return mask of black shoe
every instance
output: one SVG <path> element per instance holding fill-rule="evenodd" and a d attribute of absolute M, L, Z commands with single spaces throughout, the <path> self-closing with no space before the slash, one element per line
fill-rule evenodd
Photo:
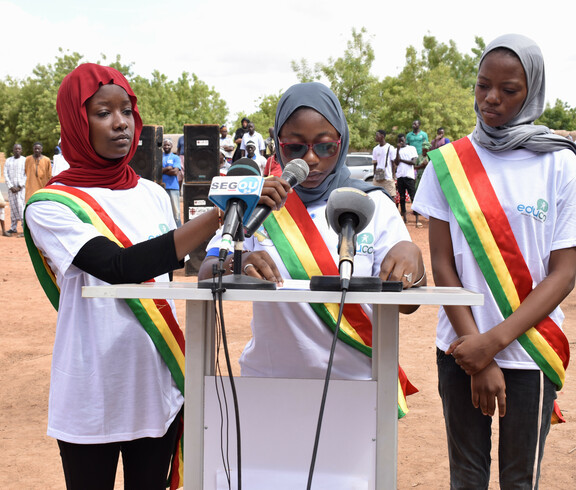
<path fill-rule="evenodd" d="M 5 232 L 5 236 L 10 236 L 17 235 L 17 231 L 11 230 L 7 230 L 9 231 Z"/>

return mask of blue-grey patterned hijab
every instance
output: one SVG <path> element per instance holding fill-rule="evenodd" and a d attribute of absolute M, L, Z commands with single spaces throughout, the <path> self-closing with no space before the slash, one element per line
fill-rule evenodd
<path fill-rule="evenodd" d="M 491 51 L 497 48 L 506 48 L 514 52 L 519 58 L 525 71 L 527 84 L 527 97 L 519 113 L 504 126 L 493 128 L 484 123 L 476 101 L 474 105 L 477 116 L 477 122 L 473 134 L 474 140 L 483 147 L 494 152 L 523 148 L 540 153 L 555 151 L 568 148 L 576 153 L 576 145 L 566 138 L 552 133 L 546 126 L 534 125 L 533 122 L 543 113 L 545 101 L 545 74 L 543 57 L 540 49 L 536 43 L 523 35 L 513 34 L 506 34 L 497 38 L 488 45 L 481 57 L 480 64 Z"/>
<path fill-rule="evenodd" d="M 382 190 L 382 188 L 374 186 L 361 180 L 351 178 L 349 169 L 345 166 L 346 156 L 349 145 L 349 132 L 347 123 L 339 101 L 333 92 L 323 84 L 316 82 L 310 83 L 302 83 L 294 85 L 285 92 L 278 103 L 275 121 L 275 142 L 277 150 L 276 157 L 283 168 L 286 162 L 282 161 L 278 136 L 282 127 L 291 115 L 298 109 L 304 107 L 312 108 L 325 117 L 330 124 L 337 130 L 341 138 L 341 143 L 339 157 L 331 174 L 316 188 L 305 188 L 297 185 L 294 189 L 305 205 L 318 201 L 327 200 L 333 190 L 342 187 L 354 187 L 367 192 L 375 189 Z"/>

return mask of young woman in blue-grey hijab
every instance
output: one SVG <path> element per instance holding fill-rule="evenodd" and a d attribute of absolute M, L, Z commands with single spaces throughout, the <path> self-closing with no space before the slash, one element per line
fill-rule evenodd
<path fill-rule="evenodd" d="M 384 280 L 402 281 L 405 288 L 427 284 L 420 248 L 411 242 L 409 234 L 393 202 L 381 189 L 352 178 L 345 162 L 349 141 L 348 127 L 340 103 L 332 91 L 321 83 L 302 83 L 290 87 L 278 103 L 275 124 L 276 157 L 283 167 L 293 159 L 302 158 L 310 168 L 307 178 L 290 193 L 285 207 L 271 215 L 254 235 L 245 241 L 242 268 L 245 274 L 282 284 L 285 279 L 304 279 L 330 271 L 338 276 L 338 234 L 329 227 L 326 216 L 326 203 L 331 193 L 342 187 L 352 187 L 366 191 L 375 204 L 375 214 L 358 238 L 358 247 L 354 262 L 354 275 L 379 277 Z M 242 375 L 299 378 L 321 378 L 325 376 L 332 338 L 332 324 L 309 304 L 254 302 L 253 306 L 252 337 L 240 359 Z M 333 364 L 332 377 L 342 379 L 370 379 L 371 305 L 362 305 L 360 314 L 366 319 L 344 333 Z M 218 236 L 208 246 L 208 254 L 200 270 L 199 279 L 210 277 L 217 252 Z"/>
<path fill-rule="evenodd" d="M 491 423 L 495 412 L 499 414 L 499 482 L 502 489 L 537 489 L 545 441 L 552 422 L 562 421 L 562 414 L 555 403 L 556 391 L 563 386 L 570 348 L 562 330 L 563 314 L 558 306 L 573 288 L 576 277 L 576 146 L 567 139 L 553 133 L 546 127 L 532 124 L 543 113 L 545 92 L 544 62 L 540 49 L 532 40 L 520 35 L 508 34 L 498 38 L 488 45 L 480 60 L 475 90 L 476 126 L 472 134 L 429 153 L 430 162 L 424 174 L 413 207 L 419 213 L 430 218 L 430 248 L 435 286 L 462 287 L 484 294 L 484 305 L 475 307 L 449 306 L 440 308 L 436 339 L 439 391 L 443 404 L 450 464 L 450 489 L 487 488 L 490 481 Z"/>

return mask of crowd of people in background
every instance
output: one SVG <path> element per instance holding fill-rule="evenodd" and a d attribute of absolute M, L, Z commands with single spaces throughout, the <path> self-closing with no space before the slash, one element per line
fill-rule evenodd
<path fill-rule="evenodd" d="M 374 184 L 384 188 L 390 197 L 394 199 L 399 206 L 403 220 L 407 224 L 407 213 L 406 202 L 414 200 L 417 188 L 424 171 L 429 161 L 427 155 L 429 150 L 437 148 L 450 142 L 444 135 L 444 128 L 438 128 L 437 135 L 431 143 L 426 132 L 422 130 L 420 120 L 416 119 L 412 125 L 412 130 L 406 134 L 402 133 L 397 134 L 395 147 L 386 142 L 387 132 L 383 129 L 379 129 L 375 135 L 375 140 L 378 144 L 372 150 L 372 160 L 374 167 Z M 414 212 L 416 228 L 422 228 L 423 224 L 418 213 Z"/>
<path fill-rule="evenodd" d="M 18 221 L 22 227 L 24 205 L 33 193 L 46 185 L 53 175 L 53 162 L 43 154 L 43 144 L 37 141 L 33 146 L 33 154 L 27 157 L 22 156 L 22 144 L 15 143 L 12 150 L 12 156 L 6 160 L 4 168 L 4 178 L 8 193 L 8 199 L 11 221 L 10 228 L 6 231 L 4 220 L 4 205 L 0 212 L 0 217 L 3 236 L 12 236 L 23 237 L 22 231 L 18 231 Z"/>
<path fill-rule="evenodd" d="M 408 214 L 406 203 L 413 203 L 420 180 L 429 161 L 428 152 L 450 143 L 443 127 L 437 128 L 435 137 L 430 140 L 427 132 L 422 129 L 420 119 L 415 119 L 409 132 L 395 134 L 396 144 L 392 145 L 386 141 L 387 131 L 383 129 L 377 130 L 375 136 L 376 145 L 372 151 L 372 161 L 374 168 L 373 184 L 384 188 L 387 193 L 396 203 L 406 224 Z M 17 142 L 13 148 L 13 155 L 6 160 L 4 175 L 8 193 L 8 202 L 0 205 L 0 222 L 2 236 L 23 236 L 18 229 L 18 222 L 22 223 L 22 214 L 26 200 L 51 178 L 70 167 L 61 152 L 59 140 L 52 161 L 42 154 L 43 146 L 39 141 L 33 145 L 33 155 L 26 157 L 22 156 L 22 146 Z M 219 175 L 225 175 L 233 162 L 241 158 L 250 158 L 257 163 L 264 177 L 272 175 L 281 176 L 283 170 L 276 157 L 274 126 L 269 128 L 266 140 L 257 130 L 254 123 L 244 116 L 232 138 L 225 123 L 219 126 Z M 174 218 L 179 227 L 182 223 L 180 205 L 182 184 L 184 177 L 184 135 L 178 138 L 176 153 L 171 152 L 174 144 L 169 138 L 163 139 L 162 176 L 161 184 L 169 195 L 172 203 Z M 4 220 L 4 207 L 9 204 L 11 223 L 6 231 Z M 418 213 L 412 210 L 415 220 L 415 228 L 422 228 L 423 224 Z"/>

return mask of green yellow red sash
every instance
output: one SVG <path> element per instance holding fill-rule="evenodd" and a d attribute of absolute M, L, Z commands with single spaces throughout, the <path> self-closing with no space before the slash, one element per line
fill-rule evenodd
<path fill-rule="evenodd" d="M 443 191 L 482 272 L 504 318 L 512 314 L 531 291 L 533 282 L 530 272 L 515 239 L 508 220 L 479 157 L 468 137 L 464 138 L 429 153 Z M 548 316 L 517 339 L 544 373 L 559 389 L 563 386 L 570 353 L 568 342 L 560 327 Z"/>
<path fill-rule="evenodd" d="M 272 213 L 264 223 L 265 228 L 273 242 L 292 279 L 307 280 L 316 275 L 339 275 L 338 269 L 323 238 L 316 227 L 306 208 L 296 193 L 290 193 L 285 206 L 279 211 Z M 360 305 L 356 304 L 345 304 L 338 338 L 368 356 L 372 356 L 372 323 Z M 339 310 L 339 304 L 311 304 L 312 309 L 333 332 L 336 327 Z M 399 382 L 398 405 L 399 418 L 403 417 L 408 411 L 405 397 L 417 391 L 410 383 L 399 365 Z"/>
<path fill-rule="evenodd" d="M 126 302 L 152 340 L 168 367 L 178 388 L 184 395 L 184 336 L 167 300 L 149 299 L 125 299 Z M 32 195 L 27 204 L 40 201 L 53 201 L 68 206 L 81 221 L 92 224 L 100 233 L 124 248 L 133 244 L 92 196 L 76 188 L 57 185 L 44 187 Z M 25 224 L 24 231 L 27 246 L 35 271 L 44 290 L 55 309 L 58 310 L 60 291 L 54 274 L 40 250 L 35 246 L 28 228 Z M 182 484 L 183 467 L 182 462 L 182 441 L 180 441 L 178 454 L 174 458 L 172 465 L 171 488 L 179 488 Z"/>

